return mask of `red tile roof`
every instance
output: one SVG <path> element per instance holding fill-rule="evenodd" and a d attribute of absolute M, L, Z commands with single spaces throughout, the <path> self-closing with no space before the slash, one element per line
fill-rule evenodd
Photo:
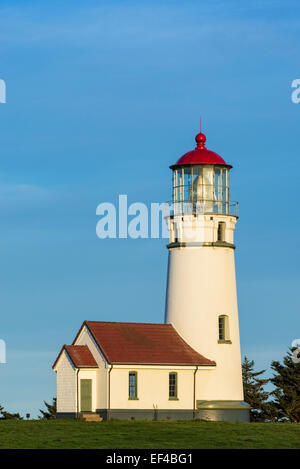
<path fill-rule="evenodd" d="M 206 358 L 197 352 L 186 343 L 176 331 L 171 324 L 129 323 L 85 321 L 82 326 L 86 325 L 97 343 L 108 363 L 117 364 L 143 364 L 204 365 L 213 366 L 217 363 Z M 73 343 L 76 344 L 77 336 Z"/>
<path fill-rule="evenodd" d="M 86 345 L 64 345 L 61 350 L 54 364 L 53 363 L 53 368 L 54 368 L 59 358 L 64 350 L 66 351 L 75 367 L 77 368 L 88 367 L 98 367 L 98 366 L 94 358 L 89 349 Z"/>

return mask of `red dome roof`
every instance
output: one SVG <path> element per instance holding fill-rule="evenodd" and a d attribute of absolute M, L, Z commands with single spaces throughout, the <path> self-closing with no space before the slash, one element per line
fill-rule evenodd
<path fill-rule="evenodd" d="M 213 164 L 228 165 L 225 161 L 221 156 L 205 147 L 206 136 L 200 132 L 195 138 L 197 145 L 195 149 L 184 154 L 177 162 L 175 166 L 179 165 L 192 164 L 200 164 L 202 163 Z"/>

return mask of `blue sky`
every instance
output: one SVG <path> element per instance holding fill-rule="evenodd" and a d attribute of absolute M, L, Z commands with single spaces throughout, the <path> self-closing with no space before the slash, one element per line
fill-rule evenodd
<path fill-rule="evenodd" d="M 281 359 L 293 339 L 299 338 L 299 174 L 300 170 L 299 147 L 300 106 L 291 102 L 291 82 L 300 76 L 300 7 L 297 1 L 137 1 L 0 1 L 0 76 L 7 84 L 7 104 L 0 104 L 0 283 L 0 337 L 7 342 L 7 365 L 0 365 L 0 403 L 11 411 L 30 412 L 34 417 L 44 401 L 55 395 L 55 374 L 50 368 L 61 345 L 71 342 L 83 319 L 99 320 L 162 322 L 164 313 L 167 255 L 166 240 L 99 240 L 95 235 L 97 205 L 104 201 L 116 202 L 118 194 L 128 194 L 128 202 L 158 202 L 171 199 L 171 173 L 168 166 L 193 147 L 201 113 L 208 148 L 216 151 L 234 166 L 231 177 L 232 199 L 240 202 L 240 217 L 236 234 L 236 255 L 242 352 L 255 360 L 258 368 L 268 367 L 271 360 Z"/>

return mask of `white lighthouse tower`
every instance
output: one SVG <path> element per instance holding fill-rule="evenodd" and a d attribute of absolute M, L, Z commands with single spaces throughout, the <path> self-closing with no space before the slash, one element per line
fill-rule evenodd
<path fill-rule="evenodd" d="M 229 174 L 231 167 L 216 153 L 207 149 L 205 145 L 206 137 L 201 131 L 196 137 L 196 148 L 182 156 L 171 168 L 173 172 L 173 200 L 172 211 L 169 219 L 170 241 L 168 245 L 169 253 L 165 322 L 170 323 L 190 346 L 203 355 L 216 362 L 216 366 L 208 370 L 197 370 L 195 381 L 195 406 L 201 417 L 216 420 L 249 420 L 249 406 L 243 402 L 243 393 L 235 270 L 234 251 L 234 231 L 238 216 L 238 203 L 230 201 Z"/>

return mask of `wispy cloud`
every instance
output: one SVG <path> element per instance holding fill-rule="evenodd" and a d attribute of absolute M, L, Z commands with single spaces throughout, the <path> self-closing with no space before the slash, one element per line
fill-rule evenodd
<path fill-rule="evenodd" d="M 0 205 L 14 204 L 25 203 L 40 203 L 44 201 L 49 198 L 50 192 L 49 190 L 35 185 L 27 184 L 11 184 L 0 181 Z"/>
<path fill-rule="evenodd" d="M 42 350 L 26 350 L 28 349 L 18 350 L 14 349 L 8 351 L 7 358 L 8 364 L 10 359 L 16 360 L 17 359 L 22 359 L 20 360 L 27 359 L 49 359 L 51 360 L 56 357 L 57 353 L 58 353 L 56 349 L 56 351 Z"/>

